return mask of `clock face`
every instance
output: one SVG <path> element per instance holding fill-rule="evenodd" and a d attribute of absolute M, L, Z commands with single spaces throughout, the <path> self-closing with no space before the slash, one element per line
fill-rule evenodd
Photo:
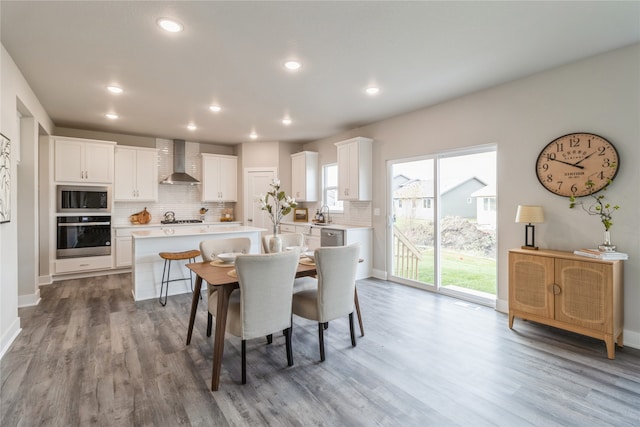
<path fill-rule="evenodd" d="M 585 196 L 600 190 L 608 184 L 615 176 L 619 167 L 619 161 L 618 154 L 614 146 L 604 138 L 594 134 L 586 133 L 573 133 L 558 138 L 548 144 L 539 154 L 536 165 L 536 174 L 541 184 L 548 190 L 555 194 L 568 197 L 572 196 L 576 197 Z M 586 185 L 589 181 L 593 183 L 592 187 Z"/>

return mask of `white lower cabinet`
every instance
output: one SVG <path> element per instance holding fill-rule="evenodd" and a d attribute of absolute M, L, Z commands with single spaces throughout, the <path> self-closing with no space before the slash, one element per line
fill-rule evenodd
<path fill-rule="evenodd" d="M 116 237 L 116 267 L 127 267 L 131 266 L 132 262 L 132 238 L 129 234 L 129 236 Z"/>
<path fill-rule="evenodd" d="M 108 269 L 112 269 L 112 256 L 98 256 L 94 257 L 83 257 L 77 258 L 59 259 L 55 261 L 55 270 L 56 274 L 79 272 L 95 270 Z"/>

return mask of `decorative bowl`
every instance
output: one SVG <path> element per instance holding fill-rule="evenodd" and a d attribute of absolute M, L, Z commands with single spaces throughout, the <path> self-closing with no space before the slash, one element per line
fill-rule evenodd
<path fill-rule="evenodd" d="M 238 255 L 242 255 L 242 253 L 222 253 L 217 255 L 217 258 L 221 260 L 222 262 L 227 263 L 233 263 Z"/>

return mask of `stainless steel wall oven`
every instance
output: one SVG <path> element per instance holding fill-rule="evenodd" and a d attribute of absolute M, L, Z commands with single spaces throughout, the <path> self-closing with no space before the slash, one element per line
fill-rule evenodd
<path fill-rule="evenodd" d="M 61 216 L 57 218 L 57 249 L 56 254 L 57 258 L 68 258 L 94 256 L 111 255 L 111 216 L 101 216 Z"/>

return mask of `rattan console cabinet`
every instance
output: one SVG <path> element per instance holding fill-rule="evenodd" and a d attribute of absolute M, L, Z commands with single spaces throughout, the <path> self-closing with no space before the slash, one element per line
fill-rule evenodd
<path fill-rule="evenodd" d="M 509 251 L 509 328 L 513 328 L 514 318 L 517 317 L 581 334 L 605 341 L 608 359 L 615 359 L 615 344 L 623 346 L 623 261 L 605 261 L 578 256 L 570 252 L 543 250 L 514 249 Z"/>

